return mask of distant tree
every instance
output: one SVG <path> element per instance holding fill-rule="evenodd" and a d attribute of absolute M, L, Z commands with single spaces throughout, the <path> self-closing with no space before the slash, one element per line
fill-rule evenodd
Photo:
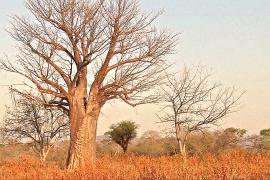
<path fill-rule="evenodd" d="M 143 134 L 137 142 L 138 143 L 134 143 L 132 147 L 131 146 L 130 151 L 136 154 L 152 156 L 172 155 L 175 154 L 176 146 L 175 147 L 176 142 L 174 138 L 170 137 L 162 137 L 159 132 L 151 130 L 144 132 Z"/>
<path fill-rule="evenodd" d="M 213 125 L 217 125 L 219 121 L 231 113 L 235 111 L 239 100 L 243 93 L 237 95 L 235 88 L 222 88 L 220 84 L 210 82 L 210 75 L 201 67 L 196 67 L 194 68 L 185 68 L 179 76 L 168 75 L 166 86 L 164 88 L 164 98 L 166 102 L 163 109 L 163 113 L 160 117 L 161 123 L 169 123 L 173 128 L 173 132 L 176 136 L 181 154 L 186 158 L 186 144 L 188 136 L 193 132 L 200 131 L 208 128 Z"/>
<path fill-rule="evenodd" d="M 262 148 L 266 150 L 270 150 L 270 128 L 268 129 L 264 129 L 260 131 L 261 139 L 261 144 Z"/>
<path fill-rule="evenodd" d="M 117 124 L 114 124 L 109 128 L 112 129 L 104 134 L 107 135 L 115 142 L 122 147 L 123 151 L 126 152 L 128 148 L 128 146 L 131 140 L 135 138 L 137 134 L 137 132 L 138 126 L 134 123 L 136 122 L 128 121 L 123 121 Z"/>
<path fill-rule="evenodd" d="M 22 97 L 19 99 L 15 100 L 13 106 L 7 108 L 6 114 L 1 131 L 4 135 L 4 137 L 12 141 L 17 141 L 28 142 L 33 144 L 33 148 L 36 153 L 39 154 L 41 160 L 45 161 L 48 154 L 50 150 L 56 141 L 65 137 L 69 136 L 69 124 L 67 116 L 61 111 L 57 110 L 47 109 L 43 106 L 34 101 Z"/>
<path fill-rule="evenodd" d="M 264 129 L 260 131 L 260 134 L 261 136 L 270 137 L 270 128 L 268 129 Z"/>
<path fill-rule="evenodd" d="M 247 136 L 246 141 L 246 148 L 251 150 L 255 150 L 256 151 L 261 152 L 265 150 L 265 148 L 262 141 L 263 141 L 263 137 L 259 135 L 254 134 L 252 135 Z"/>
<path fill-rule="evenodd" d="M 186 145 L 186 150 L 188 154 L 192 154 L 193 155 L 195 154 L 202 155 L 206 153 L 213 153 L 215 152 L 214 147 L 216 141 L 216 137 L 212 131 L 204 130 L 204 131 L 192 133 L 189 137 L 187 142 Z"/>
<path fill-rule="evenodd" d="M 239 147 L 241 146 L 241 142 L 245 141 L 244 140 L 243 138 L 247 131 L 245 129 L 233 128 L 228 128 L 223 131 L 219 132 L 216 132 L 215 135 L 217 139 L 215 143 L 215 149 L 217 152 L 222 151 L 226 149 L 229 149 Z"/>
<path fill-rule="evenodd" d="M 145 132 L 144 132 L 141 138 L 142 139 L 153 139 L 154 140 L 161 139 L 161 136 L 159 132 L 158 131 L 150 130 Z"/>

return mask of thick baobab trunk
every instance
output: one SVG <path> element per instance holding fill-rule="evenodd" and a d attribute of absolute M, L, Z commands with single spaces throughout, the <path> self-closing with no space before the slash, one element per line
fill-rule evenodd
<path fill-rule="evenodd" d="M 67 165 L 68 169 L 74 169 L 80 167 L 84 167 L 89 164 L 94 164 L 96 157 L 96 135 L 97 123 L 101 108 L 99 104 L 93 100 L 88 101 L 89 105 L 86 105 L 83 97 L 78 96 L 73 101 L 70 107 L 71 108 L 70 113 L 70 145 L 68 154 Z"/>
<path fill-rule="evenodd" d="M 96 127 L 97 117 L 85 117 L 81 125 L 77 127 L 74 131 L 78 131 L 71 135 L 70 146 L 68 157 L 68 162 L 67 162 L 69 170 L 70 169 L 72 169 L 80 167 L 84 167 L 88 164 L 92 164 L 95 162 L 96 154 Z"/>
<path fill-rule="evenodd" d="M 79 122 L 71 131 L 70 147 L 69 151 L 67 164 L 69 169 L 72 169 L 80 167 L 84 167 L 88 164 L 92 164 L 95 162 L 96 156 L 96 136 L 97 122 L 99 114 L 99 110 L 92 110 L 92 112 L 86 113 L 86 115 L 80 119 L 75 120 Z"/>

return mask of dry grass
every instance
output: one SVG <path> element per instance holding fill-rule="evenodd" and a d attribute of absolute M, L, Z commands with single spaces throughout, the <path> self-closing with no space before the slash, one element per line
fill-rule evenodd
<path fill-rule="evenodd" d="M 214 156 L 209 154 L 202 157 L 195 156 L 188 159 L 187 164 L 183 163 L 182 158 L 178 156 L 149 157 L 145 156 L 124 155 L 122 156 L 102 156 L 97 162 L 95 167 L 91 167 L 74 171 L 62 170 L 58 165 L 51 163 L 47 164 L 43 164 L 36 160 L 30 157 L 26 157 L 20 160 L 11 160 L 0 164 L 0 179 L 68 179 L 72 180 L 77 179 L 108 179 L 112 180 L 117 179 L 164 179 L 241 179 L 270 179 L 270 153 L 261 154 L 244 151 L 229 151 L 216 156 Z"/>

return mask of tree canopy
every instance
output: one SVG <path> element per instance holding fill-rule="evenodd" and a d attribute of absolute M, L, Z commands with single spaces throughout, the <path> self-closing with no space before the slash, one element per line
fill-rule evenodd
<path fill-rule="evenodd" d="M 131 140 L 135 138 L 137 134 L 138 125 L 135 124 L 135 122 L 129 121 L 123 121 L 117 124 L 114 124 L 109 128 L 112 129 L 104 134 L 107 135 L 115 142 L 121 146 L 124 152 L 126 152 L 129 144 Z"/>

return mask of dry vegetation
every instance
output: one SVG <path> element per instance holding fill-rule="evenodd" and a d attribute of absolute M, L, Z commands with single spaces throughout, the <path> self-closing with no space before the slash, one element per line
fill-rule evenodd
<path fill-rule="evenodd" d="M 15 104 L 14 112 L 7 112 L 4 125 L 1 129 L 3 142 L 0 148 L 0 179 L 58 179 L 106 179 L 110 180 L 133 179 L 263 179 L 270 179 L 270 130 L 265 128 L 259 136 L 250 137 L 245 136 L 246 130 L 232 128 L 211 133 L 206 130 L 213 125 L 218 125 L 218 121 L 236 110 L 241 95 L 236 95 L 234 89 L 220 89 L 218 84 L 208 85 L 208 74 L 204 75 L 200 70 L 193 75 L 186 70 L 179 78 L 167 80 L 169 63 L 165 57 L 174 53 L 179 34 L 157 28 L 154 23 L 160 13 L 142 13 L 139 0 L 26 0 L 26 7 L 33 16 L 29 17 L 12 16 L 11 21 L 10 36 L 19 43 L 18 54 L 16 60 L 0 59 L 0 69 L 20 75 L 27 79 L 24 83 L 27 87 L 23 88 L 10 87 L 14 103 L 17 95 L 25 99 L 22 107 Z M 171 105 L 172 114 L 166 112 L 161 122 L 168 122 L 173 126 L 178 145 L 173 136 L 164 138 L 153 132 L 146 134 L 129 145 L 129 140 L 135 138 L 137 132 L 128 133 L 121 130 L 120 142 L 111 135 L 111 139 L 121 145 L 125 153 L 119 153 L 119 146 L 105 138 L 96 143 L 97 124 L 102 108 L 106 103 L 113 100 L 122 101 L 131 106 L 165 101 Z M 52 110 L 60 110 L 60 115 L 54 114 Z M 165 103 L 164 110 L 171 106 Z M 34 153 L 41 155 L 41 161 Z M 68 134 L 70 141 L 65 141 Z M 35 102 L 29 105 L 28 100 Z M 27 88 L 34 89 L 32 93 Z"/>
<path fill-rule="evenodd" d="M 90 167 L 83 169 L 73 171 L 69 170 L 65 170 L 55 162 L 41 163 L 40 161 L 29 156 L 18 160 L 9 160 L 1 163 L 0 170 L 0 179 L 81 179 L 270 179 L 270 153 L 257 153 L 241 150 L 231 150 L 217 155 L 206 154 L 202 156 L 193 156 L 189 158 L 185 164 L 180 156 L 162 156 L 156 157 L 128 155 L 118 155 L 114 156 L 104 155 L 98 159 L 95 167 Z"/>
<path fill-rule="evenodd" d="M 111 180 L 118 179 L 196 179 L 270 179 L 270 151 L 265 144 L 249 146 L 243 146 L 252 143 L 251 138 L 239 137 L 234 134 L 229 134 L 230 128 L 223 131 L 211 132 L 205 132 L 204 135 L 200 134 L 195 134 L 190 137 L 190 141 L 187 147 L 189 156 L 185 164 L 181 155 L 175 154 L 179 152 L 175 138 L 171 137 L 161 137 L 158 132 L 152 131 L 144 133 L 141 137 L 136 139 L 131 143 L 127 154 L 123 154 L 121 147 L 114 143 L 104 139 L 97 142 L 97 153 L 98 157 L 95 167 L 89 166 L 76 170 L 67 170 L 65 166 L 66 154 L 69 145 L 68 141 L 57 142 L 49 154 L 46 163 L 38 159 L 38 155 L 34 153 L 31 144 L 23 144 L 17 143 L 2 145 L 0 147 L 0 179 L 71 179 L 107 179 Z"/>

